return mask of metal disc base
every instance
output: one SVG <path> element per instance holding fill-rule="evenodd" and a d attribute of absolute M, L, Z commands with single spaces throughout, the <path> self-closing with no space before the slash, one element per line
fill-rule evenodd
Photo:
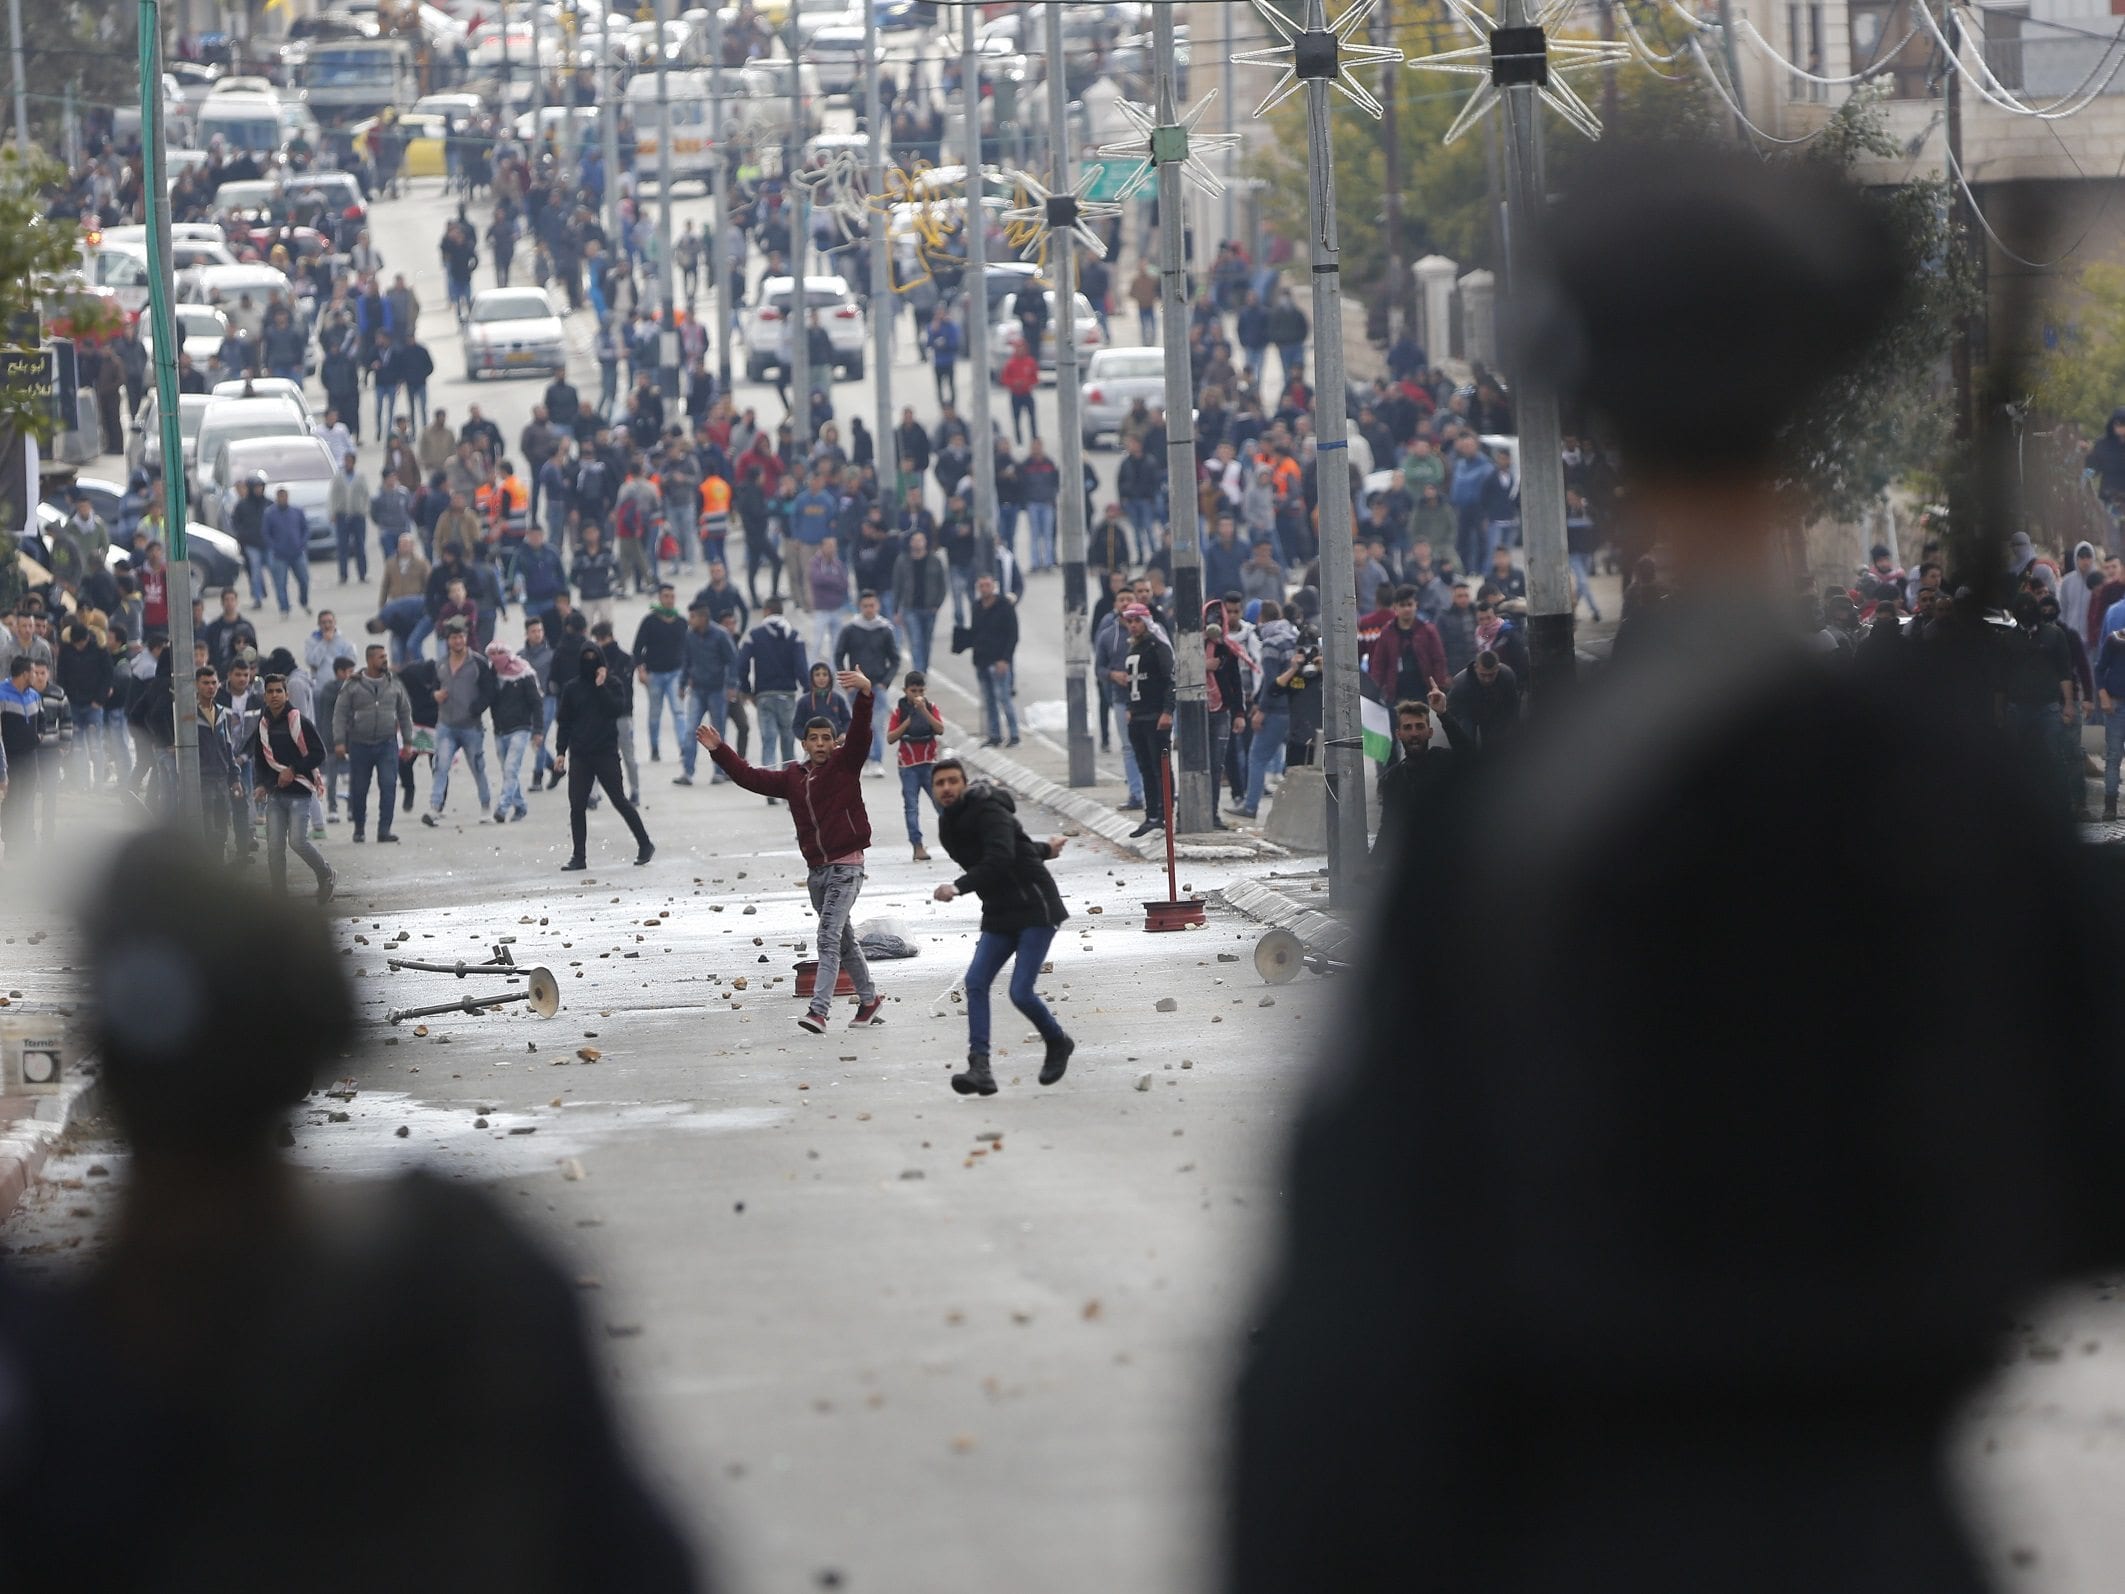
<path fill-rule="evenodd" d="M 1150 901 L 1144 903 L 1145 917 L 1143 928 L 1148 933 L 1177 931 L 1206 923 L 1205 900 L 1198 898 L 1170 900 Z"/>

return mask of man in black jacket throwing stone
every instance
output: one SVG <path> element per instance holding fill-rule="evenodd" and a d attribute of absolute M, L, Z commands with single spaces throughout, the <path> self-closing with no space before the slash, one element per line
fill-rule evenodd
<path fill-rule="evenodd" d="M 1047 1086 L 1062 1079 L 1074 1044 L 1034 988 L 1055 933 L 1068 915 L 1046 864 L 1065 846 L 1061 836 L 1039 843 L 1028 836 L 1018 822 L 1011 793 L 986 783 L 968 784 L 964 767 L 955 759 L 943 759 L 932 767 L 932 792 L 939 811 L 939 840 L 963 872 L 956 881 L 936 886 L 933 897 L 942 903 L 971 892 L 982 899 L 981 936 L 964 980 L 969 1030 L 968 1068 L 950 1080 L 959 1094 L 994 1094 L 997 1088 L 990 1069 L 990 988 L 1006 960 L 1016 959 L 1009 989 L 1011 1002 L 1035 1024 L 1047 1047 L 1038 1082 Z"/>

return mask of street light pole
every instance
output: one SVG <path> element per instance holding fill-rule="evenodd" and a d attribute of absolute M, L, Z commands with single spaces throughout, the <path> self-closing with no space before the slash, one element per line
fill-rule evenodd
<path fill-rule="evenodd" d="M 576 117 L 580 52 L 580 11 L 574 0 L 570 1 L 559 22 L 562 37 L 564 110 L 559 146 L 565 181 L 573 197 L 579 178 L 581 155 L 579 133 Z"/>
<path fill-rule="evenodd" d="M 889 496 L 885 488 L 897 480 L 898 455 L 893 432 L 891 366 L 896 303 L 891 286 L 888 232 L 891 211 L 873 205 L 866 208 L 870 273 L 869 309 L 872 350 L 874 413 L 874 453 L 881 501 L 890 506 L 897 493 Z M 868 193 L 875 201 L 885 192 L 885 132 L 875 2 L 865 0 L 866 124 L 868 135 Z"/>
<path fill-rule="evenodd" d="M 531 120 L 532 136 L 528 143 L 528 155 L 532 172 L 538 173 L 537 156 L 542 145 L 541 128 L 546 100 L 546 63 L 543 45 L 542 14 L 543 6 L 535 1 L 529 7 L 529 32 L 532 70 L 531 77 Z M 513 131 L 514 121 L 512 116 L 507 124 Z"/>
<path fill-rule="evenodd" d="M 790 120 L 784 158 L 784 187 L 791 213 L 792 297 L 788 328 L 790 343 L 790 409 L 793 434 L 801 459 L 811 440 L 810 419 L 811 380 L 806 287 L 810 227 L 807 189 L 797 181 L 805 139 L 801 74 L 801 41 L 798 4 L 789 0 L 786 45 L 790 62 Z"/>
<path fill-rule="evenodd" d="M 712 279 L 718 328 L 718 396 L 729 397 L 732 385 L 731 344 L 733 314 L 731 292 L 733 278 L 730 249 L 729 154 L 724 141 L 722 93 L 723 45 L 719 6 L 708 7 L 711 86 L 710 99 L 710 137 L 714 157 L 711 174 L 714 217 Z"/>
<path fill-rule="evenodd" d="M 1322 663 L 1324 764 L 1327 780 L 1327 841 L 1331 902 L 1344 901 L 1363 875 L 1367 856 L 1367 796 L 1363 765 L 1355 577 L 1352 542 L 1354 515 L 1350 487 L 1339 240 L 1329 98 L 1338 63 L 1335 47 L 1309 61 L 1303 47 L 1309 41 L 1330 41 L 1323 0 L 1308 0 L 1306 28 L 1296 60 L 1305 95 L 1309 145 L 1309 241 L 1312 265 Z"/>
<path fill-rule="evenodd" d="M 1076 212 L 1068 122 L 1068 94 L 1063 62 L 1062 5 L 1050 0 L 1045 15 L 1051 158 L 1047 223 L 1056 304 L 1052 320 L 1055 335 L 1060 491 L 1057 504 L 1059 555 L 1063 576 L 1063 621 L 1069 786 L 1084 787 L 1096 784 L 1095 749 L 1087 691 L 1091 662 L 1087 584 L 1082 426 L 1074 311 L 1076 288 L 1074 221 Z"/>
<path fill-rule="evenodd" d="M 625 247 L 619 211 L 618 150 L 617 130 L 620 113 L 620 89 L 613 70 L 610 27 L 610 0 L 600 11 L 600 46 L 595 81 L 598 87 L 597 107 L 604 178 L 604 200 L 605 228 L 609 246 L 618 258 L 625 259 Z M 619 307 L 615 305 L 612 311 L 616 317 Z"/>
<path fill-rule="evenodd" d="M 961 6 L 962 39 L 960 88 L 963 108 L 965 173 L 962 217 L 966 247 L 965 298 L 971 399 L 969 425 L 976 497 L 971 508 L 977 531 L 985 527 L 993 536 L 999 531 L 995 476 L 995 434 L 991 416 L 989 353 L 990 334 L 987 297 L 986 182 L 981 131 L 981 60 L 976 45 L 977 6 Z"/>
<path fill-rule="evenodd" d="M 1165 373 L 1169 536 L 1175 608 L 1174 667 L 1176 687 L 1175 742 L 1179 752 L 1174 821 L 1180 834 L 1200 833 L 1214 828 L 1204 658 L 1201 638 L 1203 594 L 1193 404 L 1193 377 L 1187 342 L 1186 209 L 1182 165 L 1187 153 L 1174 80 L 1176 45 L 1173 0 L 1159 0 L 1155 13 L 1154 92 L 1157 127 L 1152 136 L 1159 212 L 1161 319 Z M 1161 772 L 1144 770 L 1146 805 L 1156 804 Z"/>
<path fill-rule="evenodd" d="M 26 156 L 29 146 L 25 57 L 21 13 L 21 0 L 9 0 L 15 134 L 18 149 Z"/>
<path fill-rule="evenodd" d="M 678 399 L 680 388 L 672 239 L 672 133 L 668 92 L 667 49 L 665 35 L 668 0 L 658 0 L 654 8 L 658 134 L 659 217 L 657 247 L 657 269 L 660 300 L 658 382 L 660 392 L 668 400 Z"/>
<path fill-rule="evenodd" d="M 149 256 L 148 289 L 161 450 L 166 553 L 165 590 L 171 653 L 177 812 L 188 827 L 200 822 L 202 803 L 198 763 L 197 714 L 191 688 L 193 571 L 190 561 L 177 364 L 180 347 L 172 305 L 173 261 L 165 179 L 166 149 L 162 91 L 162 29 L 158 0 L 140 0 L 138 19 L 143 147 L 143 197 Z"/>
<path fill-rule="evenodd" d="M 1516 358 L 1515 418 L 1518 430 L 1521 522 L 1528 590 L 1531 691 L 1539 704 L 1546 689 L 1568 684 L 1575 672 L 1574 627 L 1575 597 L 1569 562 L 1562 474 L 1561 430 L 1556 390 L 1547 375 Z M 1543 52 L 1541 75 L 1493 43 L 1494 74 L 1503 97 L 1508 294 L 1517 301 L 1534 232 L 1547 205 L 1539 89 L 1547 80 L 1547 42 L 1536 43 Z M 1501 0 L 1500 33 L 1523 28 L 1541 38 L 1531 0 Z"/>

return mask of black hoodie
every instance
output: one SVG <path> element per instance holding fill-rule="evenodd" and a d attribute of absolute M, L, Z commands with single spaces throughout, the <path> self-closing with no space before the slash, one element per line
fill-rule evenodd
<path fill-rule="evenodd" d="M 1015 817 L 1015 803 L 1011 792 L 984 782 L 969 785 L 961 799 L 939 813 L 938 834 L 945 851 L 965 872 L 954 882 L 957 892 L 978 894 L 982 902 L 981 931 L 1013 935 L 1025 929 L 1058 927 L 1069 917 L 1047 866 L 1047 846 L 1027 836 Z"/>

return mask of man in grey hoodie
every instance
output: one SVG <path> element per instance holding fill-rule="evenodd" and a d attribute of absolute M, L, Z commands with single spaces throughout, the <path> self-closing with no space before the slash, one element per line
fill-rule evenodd
<path fill-rule="evenodd" d="M 398 840 L 391 831 L 398 761 L 412 756 L 415 731 L 406 689 L 390 669 L 386 645 L 372 642 L 365 650 L 365 669 L 341 683 L 333 707 L 331 740 L 333 754 L 348 765 L 350 773 L 349 813 L 355 842 L 364 841 L 367 799 L 372 776 L 378 789 L 378 841 L 385 844 Z"/>
<path fill-rule="evenodd" d="M 859 596 L 858 613 L 840 631 L 833 653 L 837 670 L 855 670 L 874 682 L 890 682 L 897 672 L 900 658 L 897 636 L 890 622 L 883 618 L 877 593 L 866 590 Z M 865 774 L 876 779 L 884 778 L 885 722 L 874 715 L 872 725 L 872 745 Z"/>

